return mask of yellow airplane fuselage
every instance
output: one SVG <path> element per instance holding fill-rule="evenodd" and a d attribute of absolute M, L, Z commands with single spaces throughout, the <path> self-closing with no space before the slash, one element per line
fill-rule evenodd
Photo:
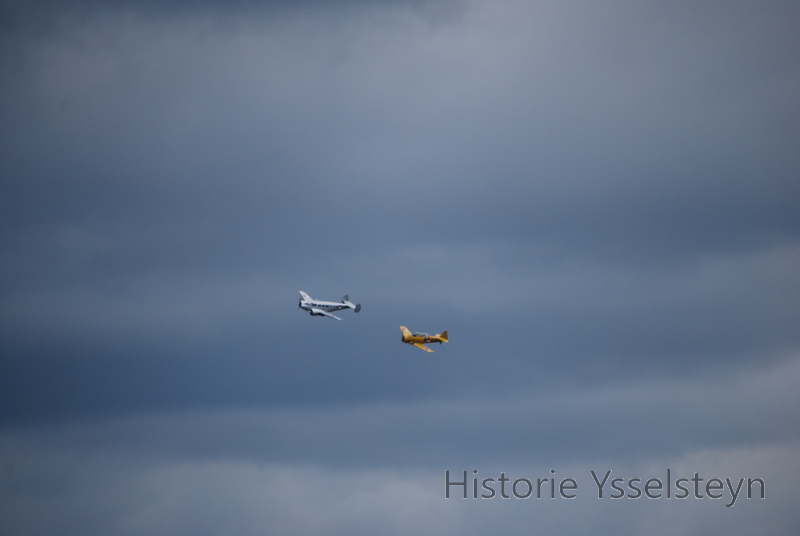
<path fill-rule="evenodd" d="M 402 333 L 402 342 L 410 344 L 431 353 L 434 351 L 424 345 L 430 343 L 444 343 L 449 342 L 447 330 L 440 334 L 432 335 L 425 333 L 413 333 L 404 326 L 400 326 Z"/>

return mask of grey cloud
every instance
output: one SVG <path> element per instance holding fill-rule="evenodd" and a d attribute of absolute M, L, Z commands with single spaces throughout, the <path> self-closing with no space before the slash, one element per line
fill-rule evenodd
<path fill-rule="evenodd" d="M 767 451 L 767 442 L 793 452 L 796 398 L 791 392 L 798 344 L 798 107 L 797 6 L 780 2 L 716 5 L 475 2 L 360 2 L 184 3 L 127 2 L 5 3 L 0 30 L 0 295 L 0 432 L 15 453 L 31 440 L 46 468 L 71 458 L 91 472 L 95 453 L 110 463 L 99 472 L 111 475 L 132 458 L 152 466 L 119 469 L 141 496 L 173 474 L 182 479 L 217 479 L 246 505 L 221 507 L 202 518 L 215 528 L 242 514 L 241 532 L 264 528 L 250 494 L 264 492 L 257 481 L 239 491 L 234 483 L 250 466 L 225 467 L 223 460 L 319 467 L 334 474 L 361 463 L 376 471 L 435 463 L 516 462 L 539 453 L 580 467 L 607 454 L 663 463 L 701 452 Z M 109 483 L 100 483 L 119 511 L 95 522 L 116 521 L 120 534 L 146 527 L 176 530 L 193 497 L 173 488 L 181 515 L 169 519 L 170 496 L 160 496 L 147 508 Z M 302 524 L 305 502 L 286 499 L 300 513 L 282 518 L 286 527 L 312 533 L 326 522 L 342 532 L 374 532 L 378 523 L 356 492 L 339 513 Z M 365 308 L 339 322 L 309 317 L 295 308 L 298 289 L 329 300 L 348 294 Z M 496 528 L 500 513 L 438 506 L 419 515 L 453 521 L 453 530 Z M 430 357 L 399 343 L 400 324 L 426 331 L 449 329 L 452 341 Z M 619 532 L 606 509 L 581 505 L 577 532 Z M 624 514 L 649 531 L 669 514 L 656 508 Z M 705 508 L 681 507 L 688 529 L 708 526 Z M 790 533 L 796 519 L 776 500 L 775 533 Z M 420 528 L 398 512 L 392 522 L 398 533 Z M 500 526 L 522 529 L 532 520 L 519 512 Z M 67 522 L 83 523 L 63 513 L 76 503 L 47 503 Z M 65 490 L 74 474 L 66 469 L 51 476 Z M 41 447 L 47 440 L 69 445 L 67 451 Z M 49 478 L 19 470 L 34 485 Z M 87 503 L 109 504 L 89 492 Z"/>
<path fill-rule="evenodd" d="M 9 499 L 2 506 L 15 514 L 5 517 L 8 528 L 24 532 L 47 530 L 47 522 L 65 523 L 91 534 L 112 528 L 115 534 L 151 530 L 215 532 L 231 526 L 246 534 L 278 529 L 295 535 L 322 529 L 364 534 L 377 530 L 400 533 L 425 525 L 442 532 L 477 534 L 494 524 L 510 527 L 524 527 L 534 507 L 537 521 L 556 530 L 583 530 L 584 524 L 632 534 L 640 533 L 636 527 L 654 527 L 680 509 L 678 525 L 690 535 L 738 519 L 728 530 L 744 534 L 755 524 L 767 523 L 778 534 L 789 534 L 798 521 L 793 512 L 791 470 L 796 464 L 796 393 L 797 362 L 763 373 L 679 382 L 665 382 L 546 393 L 537 396 L 494 400 L 437 401 L 355 407 L 272 410 L 195 411 L 88 422 L 67 422 L 7 429 L 0 435 L 4 469 L 0 485 Z M 598 502 L 589 471 L 612 470 L 614 477 L 663 478 L 667 467 L 681 477 L 764 478 L 768 490 L 767 501 L 744 501 L 728 511 L 720 501 L 649 501 Z M 444 498 L 444 470 L 458 473 L 475 468 L 480 477 L 498 476 L 501 470 L 511 477 L 568 476 L 578 480 L 580 495 L 575 501 L 496 502 L 491 504 Z M 44 503 L 51 516 L 33 515 Z"/>
<path fill-rule="evenodd" d="M 225 457 L 263 463 L 313 464 L 333 467 L 438 467 L 450 464 L 469 464 L 474 459 L 517 464 L 533 458 L 568 464 L 587 459 L 586 445 L 591 445 L 591 458 L 637 460 L 681 456 L 688 451 L 792 443 L 797 441 L 796 393 L 793 387 L 799 367 L 796 358 L 766 371 L 716 372 L 695 379 L 603 382 L 578 387 L 540 385 L 525 392 L 511 385 L 505 391 L 469 396 L 447 396 L 409 401 L 379 401 L 353 405 L 329 404 L 279 408 L 184 410 L 160 414 L 149 412 L 123 419 L 75 420 L 9 428 L 5 436 L 12 444 L 35 450 L 53 448 L 96 455 L 122 450 L 148 464 L 176 458 L 195 461 Z"/>
<path fill-rule="evenodd" d="M 713 258 L 678 268 L 635 269 L 621 265 L 588 264 L 580 267 L 514 257 L 515 251 L 496 247 L 461 250 L 449 247 L 384 255 L 378 249 L 373 260 L 344 251 L 336 262 L 355 265 L 348 277 L 325 276 L 309 289 L 307 269 L 293 275 L 268 270 L 230 277 L 203 277 L 173 274 L 142 276 L 115 286 L 88 281 L 65 292 L 22 293 L 1 308 L 10 371 L 4 390 L 8 418 L 18 419 L 20 405 L 64 413 L 128 408 L 134 412 L 160 404 L 178 408 L 197 403 L 259 404 L 284 402 L 356 401 L 422 394 L 433 396 L 526 389 L 548 384 L 604 382 L 631 375 L 661 373 L 686 377 L 734 367 L 782 362 L 797 345 L 795 293 L 797 256 L 795 248 L 741 258 Z M 365 305 L 364 314 L 350 314 L 342 323 L 321 322 L 296 309 L 297 290 L 302 289 L 322 298 L 337 299 L 346 292 Z M 414 351 L 397 343 L 400 323 L 416 329 L 449 330 L 453 338 L 432 363 L 419 363 Z M 106 383 L 122 382 L 117 389 L 108 389 Z"/>

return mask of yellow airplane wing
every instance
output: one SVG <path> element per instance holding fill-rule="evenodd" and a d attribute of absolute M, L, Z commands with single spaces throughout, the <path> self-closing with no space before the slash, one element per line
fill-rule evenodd
<path fill-rule="evenodd" d="M 428 352 L 433 353 L 435 352 L 421 343 L 411 343 L 411 344 Z"/>

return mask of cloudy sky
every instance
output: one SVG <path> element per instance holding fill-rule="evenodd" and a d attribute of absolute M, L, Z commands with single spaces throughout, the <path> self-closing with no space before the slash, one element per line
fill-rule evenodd
<path fill-rule="evenodd" d="M 314 1 L 154 2 L 145 0 L 46 2 L 1 1 L 0 6 L 0 529 L 5 534 L 336 535 L 477 534 L 541 531 L 553 534 L 798 534 L 797 481 L 800 465 L 800 10 L 796 2 Z M 460 486 L 446 488 L 446 470 L 453 480 L 493 478 L 575 480 L 576 498 L 462 499 Z M 344 312 L 342 321 L 312 317 L 297 308 L 298 290 L 333 301 L 347 294 L 364 309 Z M 435 333 L 448 329 L 451 341 L 429 354 L 400 343 L 399 325 Z M 629 479 L 665 479 L 670 470 L 673 497 L 630 499 Z M 718 500 L 707 497 L 705 481 L 763 480 L 733 503 L 726 485 Z M 600 497 L 593 475 L 622 481 L 626 498 Z M 675 478 L 704 478 L 699 497 L 676 498 Z"/>

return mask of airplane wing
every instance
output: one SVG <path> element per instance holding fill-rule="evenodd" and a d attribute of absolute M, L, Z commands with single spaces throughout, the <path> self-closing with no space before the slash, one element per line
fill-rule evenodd
<path fill-rule="evenodd" d="M 309 295 L 302 291 L 299 291 L 300 294 L 304 301 L 312 301 L 311 297 Z"/>
<path fill-rule="evenodd" d="M 435 351 L 427 347 L 421 343 L 411 343 L 412 345 L 431 353 L 435 353 L 433 352 Z"/>
<path fill-rule="evenodd" d="M 317 308 L 312 308 L 311 311 L 314 314 L 322 315 L 330 317 L 338 320 L 342 320 L 339 317 Z"/>

